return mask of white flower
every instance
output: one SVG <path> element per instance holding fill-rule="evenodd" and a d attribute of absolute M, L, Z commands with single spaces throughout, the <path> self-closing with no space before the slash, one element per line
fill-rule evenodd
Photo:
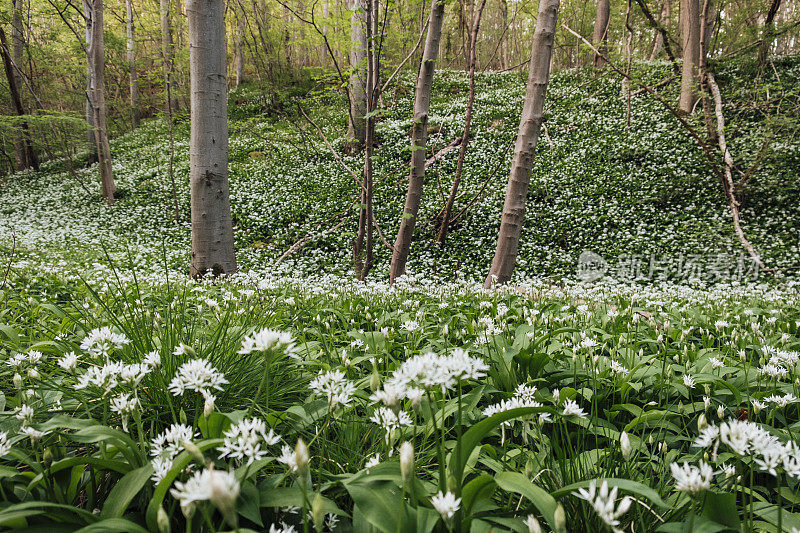
<path fill-rule="evenodd" d="M 403 426 L 409 426 L 413 423 L 410 417 L 405 411 L 399 411 L 396 413 L 391 409 L 384 407 L 378 407 L 370 419 L 374 423 L 383 427 L 386 432 L 386 441 L 388 444 L 390 435 L 393 430 Z"/>
<path fill-rule="evenodd" d="M 33 420 L 34 414 L 34 410 L 28 405 L 23 404 L 15 409 L 15 418 L 20 421 L 21 421 L 23 426 L 29 425 Z"/>
<path fill-rule="evenodd" d="M 684 385 L 688 388 L 692 388 L 695 386 L 695 382 L 694 378 L 690 375 L 688 374 L 684 374 L 683 377 L 683 381 Z"/>
<path fill-rule="evenodd" d="M 614 487 L 610 490 L 607 482 L 603 481 L 598 492 L 596 480 L 592 480 L 587 491 L 585 488 L 571 494 L 590 503 L 602 521 L 610 527 L 616 533 L 621 532 L 619 517 L 626 513 L 629 509 L 632 503 L 632 498 L 625 496 L 615 509 L 616 499 L 618 488 Z"/>
<path fill-rule="evenodd" d="M 288 525 L 282 522 L 281 525 L 277 527 L 274 523 L 270 526 L 269 533 L 297 533 L 294 526 Z"/>
<path fill-rule="evenodd" d="M 440 491 L 430 499 L 433 506 L 445 520 L 451 519 L 460 507 L 461 499 L 456 497 L 451 491 L 444 494 Z"/>
<path fill-rule="evenodd" d="M 279 462 L 286 464 L 293 473 L 303 474 L 307 469 L 310 459 L 307 447 L 302 439 L 298 439 L 294 451 L 287 445 L 282 446 L 282 452 L 281 456 L 277 458 Z"/>
<path fill-rule="evenodd" d="M 698 466 L 690 465 L 685 461 L 681 467 L 677 462 L 670 465 L 672 475 L 675 480 L 675 489 L 679 491 L 694 494 L 707 490 L 710 488 L 714 473 L 712 468 L 702 460 Z"/>
<path fill-rule="evenodd" d="M 225 439 L 222 446 L 216 449 L 220 452 L 220 458 L 227 457 L 241 461 L 245 460 L 248 465 L 255 461 L 263 458 L 267 455 L 267 451 L 261 447 L 265 445 L 273 445 L 279 443 L 280 437 L 271 429 L 267 432 L 265 423 L 261 419 L 252 418 L 243 420 L 224 432 Z"/>
<path fill-rule="evenodd" d="M 2 457 L 10 452 L 13 447 L 8 441 L 8 433 L 3 430 L 0 434 L 0 457 Z"/>
<path fill-rule="evenodd" d="M 771 364 L 765 364 L 760 370 L 761 374 L 775 379 L 779 379 L 786 376 L 788 374 L 788 370 L 782 367 Z"/>
<path fill-rule="evenodd" d="M 714 369 L 722 367 L 725 364 L 719 359 L 711 356 L 710 361 Z"/>
<path fill-rule="evenodd" d="M 375 455 L 369 458 L 365 464 L 365 468 L 368 469 L 378 465 L 380 462 L 380 455 L 381 454 L 377 453 Z"/>
<path fill-rule="evenodd" d="M 151 462 L 154 472 L 151 477 L 151 480 L 158 484 L 165 478 L 172 466 L 172 459 L 166 457 L 158 456 Z"/>
<path fill-rule="evenodd" d="M 205 501 L 210 501 L 222 510 L 231 508 L 239 494 L 240 486 L 233 472 L 228 472 L 211 469 L 207 469 L 196 473 L 185 483 L 175 482 L 174 487 L 170 492 L 173 497 L 179 501 L 186 515 L 191 510 L 196 502 Z"/>
<path fill-rule="evenodd" d="M 382 389 L 376 391 L 370 396 L 370 400 L 374 403 L 382 403 L 389 408 L 396 407 L 401 400 L 407 395 L 407 389 L 396 383 L 391 382 L 387 382 Z"/>
<path fill-rule="evenodd" d="M 319 375 L 308 385 L 316 394 L 327 397 L 328 402 L 331 409 L 340 404 L 346 406 L 349 404 L 356 389 L 355 385 L 346 378 L 344 372 L 338 370 L 325 372 L 320 371 Z"/>
<path fill-rule="evenodd" d="M 610 368 L 612 372 L 618 374 L 625 375 L 630 372 L 629 371 L 628 369 L 623 366 L 623 365 L 616 361 L 612 361 L 610 367 Z"/>
<path fill-rule="evenodd" d="M 181 365 L 169 385 L 169 390 L 175 395 L 181 395 L 187 390 L 194 390 L 205 396 L 212 394 L 210 389 L 222 390 L 222 385 L 228 383 L 223 374 L 217 371 L 207 360 L 199 359 L 194 359 Z"/>
<path fill-rule="evenodd" d="M 135 397 L 131 398 L 129 393 L 121 393 L 121 394 L 111 399 L 111 410 L 121 415 L 122 421 L 122 426 L 124 431 L 127 431 L 127 423 L 130 415 L 141 409 L 141 404 L 138 398 Z"/>
<path fill-rule="evenodd" d="M 29 437 L 33 441 L 40 439 L 50 432 L 44 431 L 40 431 L 35 429 L 30 426 L 25 426 L 20 429 L 20 433 Z"/>
<path fill-rule="evenodd" d="M 153 440 L 152 439 L 150 455 L 156 457 L 167 457 L 171 460 L 179 453 L 183 450 L 184 442 L 191 442 L 195 435 L 191 427 L 181 424 L 173 424 Z"/>
<path fill-rule="evenodd" d="M 63 369 L 67 371 L 73 371 L 76 367 L 78 362 L 79 356 L 72 352 L 70 352 L 63 355 L 58 361 L 58 365 Z"/>
<path fill-rule="evenodd" d="M 87 388 L 91 385 L 102 390 L 104 396 L 119 384 L 119 376 L 124 366 L 121 362 L 108 362 L 101 366 L 93 366 L 88 368 L 86 372 L 79 377 L 75 387 L 77 389 L 82 389 Z"/>
<path fill-rule="evenodd" d="M 292 356 L 296 354 L 297 350 L 293 336 L 287 332 L 278 331 L 265 328 L 247 337 L 243 340 L 242 347 L 239 351 L 240 354 L 248 354 L 252 352 L 263 352 L 269 350 L 282 350 L 288 355 Z"/>
<path fill-rule="evenodd" d="M 150 352 L 146 355 L 142 361 L 142 363 L 152 368 L 160 367 L 161 363 L 161 358 L 160 354 L 158 350 L 155 350 Z"/>
<path fill-rule="evenodd" d="M 409 332 L 413 332 L 419 329 L 419 325 L 416 321 L 412 320 L 407 320 L 401 325 L 401 329 L 404 329 Z"/>
<path fill-rule="evenodd" d="M 573 415 L 577 416 L 581 418 L 586 418 L 586 414 L 584 410 L 578 406 L 577 402 L 573 400 L 568 399 L 564 401 L 563 416 L 568 416 Z"/>
<path fill-rule="evenodd" d="M 119 377 L 120 382 L 134 388 L 137 387 L 147 374 L 151 371 L 151 367 L 146 364 L 143 363 L 139 364 L 124 365 L 120 370 Z"/>
<path fill-rule="evenodd" d="M 527 528 L 529 533 L 542 533 L 542 529 L 538 521 L 533 514 L 529 514 L 524 522 L 524 523 Z"/>
<path fill-rule="evenodd" d="M 131 341 L 123 334 L 117 334 L 111 331 L 110 327 L 102 327 L 93 330 L 86 336 L 82 342 L 80 347 L 93 357 L 97 357 L 101 356 L 108 357 L 113 350 L 118 350 Z"/>

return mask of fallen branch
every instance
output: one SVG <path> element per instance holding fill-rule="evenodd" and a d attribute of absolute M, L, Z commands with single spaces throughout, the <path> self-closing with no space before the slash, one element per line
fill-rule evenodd
<path fill-rule="evenodd" d="M 732 169 L 735 163 L 727 146 L 725 134 L 725 123 L 721 96 L 719 88 L 712 73 L 710 71 L 706 73 L 707 83 L 711 91 L 715 106 L 716 126 L 717 136 L 719 147 L 723 155 L 725 182 L 724 190 L 731 210 L 734 230 L 742 245 L 761 269 L 765 267 L 761 260 L 759 255 L 745 236 L 740 224 L 739 203 L 734 193 L 735 189 L 732 174 Z"/>
<path fill-rule="evenodd" d="M 650 87 L 651 90 L 662 87 L 668 84 L 679 77 L 676 74 L 665 79 Z M 631 96 L 636 96 L 643 93 L 647 92 L 643 87 L 631 93 Z"/>
<path fill-rule="evenodd" d="M 455 151 L 460 145 L 462 141 L 462 137 L 457 137 L 447 145 L 439 150 L 428 159 L 426 161 L 424 166 L 426 170 L 432 165 L 439 162 L 437 161 L 442 158 L 449 153 Z"/>

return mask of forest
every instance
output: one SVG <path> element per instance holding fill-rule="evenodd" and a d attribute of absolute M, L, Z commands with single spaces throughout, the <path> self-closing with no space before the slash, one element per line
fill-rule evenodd
<path fill-rule="evenodd" d="M 800 533 L 800 35 L 800 2 L 793 0 L 4 0 L 0 5 L 0 476 L 0 530 L 27 533 L 312 533 L 582 533 Z"/>

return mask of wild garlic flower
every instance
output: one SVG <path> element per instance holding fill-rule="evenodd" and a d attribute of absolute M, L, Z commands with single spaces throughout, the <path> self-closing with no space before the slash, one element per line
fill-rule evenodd
<path fill-rule="evenodd" d="M 267 433 L 265 421 L 255 418 L 243 420 L 224 432 L 224 441 L 222 446 L 216 449 L 220 452 L 220 458 L 227 457 L 251 465 L 254 461 L 263 459 L 268 453 L 262 446 L 266 445 L 270 446 L 277 444 L 281 438 L 271 429 Z"/>
<path fill-rule="evenodd" d="M 568 399 L 564 401 L 563 412 L 563 416 L 569 416 L 573 415 L 582 418 L 586 418 L 587 416 L 586 412 L 573 400 Z"/>
<path fill-rule="evenodd" d="M 374 403 L 383 403 L 386 407 L 393 408 L 397 407 L 400 402 L 406 397 L 407 389 L 396 383 L 386 382 L 382 390 L 377 390 L 370 396 L 370 400 Z"/>
<path fill-rule="evenodd" d="M 385 437 L 387 445 L 392 431 L 401 427 L 412 425 L 412 421 L 409 415 L 404 411 L 399 411 L 396 413 L 391 409 L 384 407 L 378 407 L 370 419 L 374 423 L 384 428 L 385 432 Z"/>
<path fill-rule="evenodd" d="M 194 359 L 181 365 L 168 387 L 174 396 L 183 395 L 186 390 L 193 390 L 206 397 L 212 394 L 211 389 L 222 390 L 222 385 L 228 383 L 223 374 L 217 371 L 207 360 L 199 359 Z"/>
<path fill-rule="evenodd" d="M 588 489 L 579 489 L 578 492 L 572 492 L 573 495 L 590 503 L 595 511 L 603 522 L 610 527 L 616 533 L 621 533 L 620 522 L 619 518 L 628 511 L 632 503 L 632 499 L 627 496 L 623 498 L 617 507 L 616 502 L 618 487 L 613 487 L 610 491 L 607 481 L 603 481 L 598 491 L 596 480 L 592 480 Z"/>
<path fill-rule="evenodd" d="M 339 370 L 325 372 L 320 371 L 319 375 L 308 385 L 317 395 L 326 396 L 331 410 L 340 404 L 346 406 L 349 404 L 356 389 L 355 385 L 346 378 L 344 372 Z"/>
<path fill-rule="evenodd" d="M 294 337 L 289 333 L 266 328 L 254 333 L 243 340 L 242 346 L 238 353 L 243 354 L 248 354 L 252 352 L 263 352 L 269 350 L 283 350 L 287 355 L 296 356 L 297 349 Z"/>
<path fill-rule="evenodd" d="M 161 358 L 160 354 L 158 350 L 154 350 L 145 355 L 142 361 L 142 363 L 152 368 L 158 368 L 161 364 Z"/>
<path fill-rule="evenodd" d="M 391 378 L 387 382 L 399 387 L 427 389 L 440 388 L 443 393 L 455 387 L 459 381 L 483 378 L 488 367 L 480 358 L 469 356 L 465 350 L 456 348 L 451 355 L 443 356 L 430 352 L 412 357 L 403 362 L 393 373 Z"/>
<path fill-rule="evenodd" d="M 373 467 L 378 465 L 380 462 L 380 454 L 376 453 L 367 460 L 365 464 L 365 469 L 369 469 Z"/>
<path fill-rule="evenodd" d="M 670 465 L 671 472 L 675 482 L 675 490 L 695 494 L 709 489 L 714 475 L 714 471 L 707 463 L 700 461 L 699 466 L 690 465 L 685 461 L 682 466 L 675 462 Z"/>
<path fill-rule="evenodd" d="M 288 525 L 282 522 L 279 526 L 274 524 L 270 525 L 269 533 L 297 533 L 296 529 L 292 525 Z"/>
<path fill-rule="evenodd" d="M 151 371 L 151 367 L 144 363 L 125 365 L 121 368 L 119 375 L 119 380 L 120 382 L 133 388 L 137 387 L 140 383 L 147 375 Z"/>
<path fill-rule="evenodd" d="M 23 404 L 16 408 L 15 409 L 15 418 L 20 421 L 21 421 L 23 426 L 26 426 L 33 422 L 34 411 L 29 405 Z"/>
<path fill-rule="evenodd" d="M 127 424 L 130 416 L 141 409 L 141 404 L 138 398 L 136 397 L 131 398 L 129 393 L 121 393 L 121 394 L 111 399 L 111 410 L 121 415 L 122 425 L 123 430 L 127 432 Z"/>
<path fill-rule="evenodd" d="M 197 502 L 210 501 L 222 511 L 232 510 L 234 503 L 240 492 L 240 485 L 233 472 L 226 472 L 210 468 L 196 473 L 184 483 L 176 481 L 170 492 L 173 497 L 179 501 L 184 514 L 188 516 Z"/>
<path fill-rule="evenodd" d="M 160 456 L 153 459 L 151 463 L 154 471 L 150 478 L 154 483 L 158 484 L 166 477 L 172 466 L 172 458 Z"/>
<path fill-rule="evenodd" d="M 307 447 L 302 439 L 299 438 L 294 450 L 293 450 L 287 445 L 282 446 L 282 455 L 276 459 L 284 464 L 289 468 L 290 472 L 297 473 L 301 476 L 307 470 L 310 459 Z"/>
<path fill-rule="evenodd" d="M 191 442 L 195 435 L 191 427 L 181 424 L 173 424 L 150 442 L 151 446 L 150 455 L 154 457 L 167 457 L 171 460 L 184 449 L 184 442 Z"/>
<path fill-rule="evenodd" d="M 684 374 L 683 377 L 683 382 L 686 387 L 691 389 L 695 387 L 695 382 L 694 378 L 690 375 L 688 374 Z"/>
<path fill-rule="evenodd" d="M 125 365 L 118 362 L 108 362 L 101 366 L 92 366 L 88 368 L 86 372 L 79 377 L 75 385 L 75 389 L 85 389 L 91 386 L 95 387 L 103 391 L 103 397 L 107 394 L 119 384 L 119 377 Z"/>
<path fill-rule="evenodd" d="M 86 351 L 91 356 L 96 358 L 102 356 L 108 358 L 112 351 L 120 349 L 131 341 L 123 334 L 116 334 L 108 326 L 97 328 L 93 330 L 85 337 L 80 346 L 82 350 Z"/>
<path fill-rule="evenodd" d="M 70 352 L 63 355 L 58 361 L 58 365 L 63 369 L 71 373 L 76 368 L 79 358 L 79 356 L 74 352 Z"/>
<path fill-rule="evenodd" d="M 13 447 L 8 440 L 8 433 L 4 431 L 0 432 L 0 458 L 4 456 L 10 452 Z"/>
<path fill-rule="evenodd" d="M 461 499 L 456 497 L 452 492 L 442 493 L 440 490 L 436 495 L 431 498 L 431 502 L 436 511 L 446 520 L 452 519 L 454 515 L 460 508 Z"/>
<path fill-rule="evenodd" d="M 34 428 L 30 426 L 24 426 L 20 429 L 19 433 L 27 436 L 32 440 L 30 441 L 35 441 L 40 439 L 47 435 L 50 431 L 41 431 Z"/>

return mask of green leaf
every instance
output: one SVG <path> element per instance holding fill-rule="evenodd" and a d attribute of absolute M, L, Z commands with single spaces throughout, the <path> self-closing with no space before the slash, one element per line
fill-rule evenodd
<path fill-rule="evenodd" d="M 148 533 L 148 530 L 137 524 L 128 520 L 121 518 L 107 518 L 78 530 L 74 533 Z"/>
<path fill-rule="evenodd" d="M 496 488 L 495 478 L 488 474 L 484 474 L 473 479 L 464 486 L 461 496 L 463 509 L 468 517 L 471 513 L 476 502 L 482 499 L 490 499 Z"/>
<path fill-rule="evenodd" d="M 740 530 L 739 513 L 736 503 L 736 496 L 732 493 L 725 493 L 710 491 L 706 491 L 704 495 L 704 502 L 702 510 L 702 514 L 715 522 L 728 526 L 737 530 Z"/>
<path fill-rule="evenodd" d="M 495 476 L 495 480 L 500 488 L 506 491 L 519 494 L 527 498 L 539 511 L 546 521 L 551 527 L 555 527 L 554 515 L 557 505 L 557 500 L 542 488 L 534 484 L 522 473 L 505 471 Z"/>
<path fill-rule="evenodd" d="M 122 516 L 130 503 L 142 489 L 148 481 L 154 470 L 151 464 L 148 464 L 135 470 L 128 472 L 114 487 L 109 494 L 102 509 L 100 514 L 101 518 L 117 518 Z"/>
<path fill-rule="evenodd" d="M 383 533 L 396 533 L 399 529 L 404 507 L 400 491 L 392 482 L 371 482 L 363 484 L 349 484 L 345 486 L 354 502 L 368 522 Z"/>

